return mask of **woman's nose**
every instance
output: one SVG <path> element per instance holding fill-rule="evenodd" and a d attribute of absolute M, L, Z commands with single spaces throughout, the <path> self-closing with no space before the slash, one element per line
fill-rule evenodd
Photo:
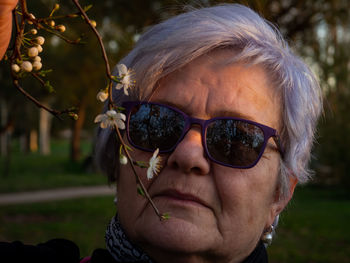
<path fill-rule="evenodd" d="M 203 147 L 200 128 L 198 127 L 192 127 L 187 133 L 181 142 L 177 146 L 173 152 L 172 152 L 167 160 L 167 165 L 174 169 L 178 169 L 187 174 L 194 173 L 200 175 L 204 175 L 209 173 L 210 167 L 210 163 L 206 156 L 205 151 Z"/>

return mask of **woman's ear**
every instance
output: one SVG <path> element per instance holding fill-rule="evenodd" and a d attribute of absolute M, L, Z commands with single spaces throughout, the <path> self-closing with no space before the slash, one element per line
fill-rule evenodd
<path fill-rule="evenodd" d="M 294 176 L 289 176 L 289 187 L 288 192 L 285 196 L 281 197 L 280 193 L 277 193 L 275 197 L 275 200 L 271 207 L 270 214 L 269 219 L 268 217 L 267 227 L 271 225 L 276 217 L 276 216 L 280 214 L 286 206 L 292 197 L 296 186 L 298 181 L 296 177 Z"/>

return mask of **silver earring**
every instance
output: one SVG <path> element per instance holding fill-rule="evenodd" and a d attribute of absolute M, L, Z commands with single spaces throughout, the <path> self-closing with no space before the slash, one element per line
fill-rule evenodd
<path fill-rule="evenodd" d="M 274 227 L 272 225 L 267 229 L 266 229 L 261 238 L 262 242 L 266 245 L 270 245 L 272 243 L 273 235 Z"/>

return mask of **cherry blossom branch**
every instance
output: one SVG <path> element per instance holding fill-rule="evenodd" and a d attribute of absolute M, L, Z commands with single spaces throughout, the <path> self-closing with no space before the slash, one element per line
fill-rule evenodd
<path fill-rule="evenodd" d="M 109 82 L 108 83 L 108 94 L 109 94 L 108 98 L 109 102 L 108 101 L 109 109 L 115 108 L 114 107 L 114 105 L 112 93 L 113 81 L 113 76 L 111 75 L 111 71 L 106 51 L 104 46 L 103 41 L 101 36 L 95 27 L 91 22 L 91 21 L 84 10 L 81 6 L 78 0 L 72 0 L 80 12 L 80 13 L 83 17 L 85 21 L 93 31 L 98 40 L 99 44 L 105 64 L 105 68 L 107 77 Z"/>
<path fill-rule="evenodd" d="M 112 94 L 113 81 L 118 81 L 118 78 L 112 76 L 108 58 L 101 35 L 99 33 L 95 27 L 91 22 L 88 16 L 77 0 L 72 0 L 80 12 L 83 17 L 85 21 L 93 31 L 98 40 L 99 44 L 105 64 L 106 75 L 108 79 L 108 107 L 110 111 L 115 108 L 113 100 L 113 92 Z M 168 214 L 161 214 L 156 206 L 139 176 L 136 170 L 132 159 L 127 149 L 127 147 L 121 135 L 119 130 L 118 125 L 114 125 L 114 128 L 117 134 L 119 140 L 126 155 L 136 179 L 136 183 L 141 187 L 142 192 L 154 210 L 157 216 L 162 220 L 168 218 Z"/>
<path fill-rule="evenodd" d="M 126 145 L 120 133 L 119 129 L 117 125 L 115 125 L 115 129 L 121 144 L 125 153 L 130 164 L 132 169 L 135 176 L 136 182 L 141 187 L 142 191 L 147 199 L 149 203 L 150 203 L 154 210 L 157 215 L 161 220 L 164 219 L 164 215 L 161 214 L 156 206 L 153 201 L 147 190 L 137 172 L 133 161 L 126 147 Z"/>
<path fill-rule="evenodd" d="M 45 75 L 48 71 L 42 71 L 41 59 L 38 55 L 42 50 L 41 46 L 45 40 L 41 35 L 35 39 L 27 39 L 26 34 L 31 33 L 31 35 L 35 35 L 38 31 L 34 29 L 25 33 L 25 27 L 27 23 L 32 24 L 38 29 L 42 29 L 58 36 L 62 39 L 69 43 L 74 44 L 80 41 L 73 41 L 56 32 L 47 25 L 43 25 L 42 22 L 54 18 L 52 15 L 55 11 L 59 9 L 59 5 L 57 4 L 50 14 L 49 18 L 36 19 L 33 14 L 29 13 L 27 7 L 27 0 L 20 0 L 17 6 L 13 11 L 14 25 L 16 31 L 15 35 L 16 35 L 13 47 L 8 49 L 11 53 L 8 57 L 9 63 L 11 66 L 11 74 L 13 85 L 17 90 L 38 107 L 44 109 L 54 116 L 61 120 L 60 115 L 68 113 L 73 119 L 77 119 L 77 114 L 73 112 L 75 109 L 71 108 L 59 111 L 46 106 L 19 85 L 19 80 L 29 75 L 29 72 L 44 88 L 52 88 L 48 81 L 45 82 L 41 77 Z M 65 28 L 63 25 L 58 25 L 56 31 L 64 32 Z M 21 48 L 27 51 L 27 55 L 21 54 Z M 65 17 L 74 17 L 79 16 L 76 14 L 70 14 Z M 37 72 L 31 72 L 33 68 Z"/>
<path fill-rule="evenodd" d="M 58 111 L 50 108 L 44 105 L 39 101 L 23 89 L 19 84 L 18 80 L 14 78 L 13 79 L 13 83 L 14 85 L 20 93 L 21 93 L 28 99 L 33 102 L 36 106 L 45 110 L 52 114 L 54 116 L 61 120 L 63 119 L 59 116 L 62 114 L 70 112 L 68 109 L 63 111 Z"/>

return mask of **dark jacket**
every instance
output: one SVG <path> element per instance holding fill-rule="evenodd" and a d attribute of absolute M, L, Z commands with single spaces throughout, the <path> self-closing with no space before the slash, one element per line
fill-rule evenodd
<path fill-rule="evenodd" d="M 17 241 L 10 243 L 4 242 L 0 242 L 0 263 L 23 263 L 27 262 L 44 263 L 78 263 L 81 261 L 79 249 L 77 245 L 69 240 L 61 239 L 54 239 L 44 243 L 42 243 L 35 246 L 31 245 L 25 245 L 21 242 Z M 257 247 L 243 263 L 268 263 L 267 253 L 264 246 L 261 241 Z M 106 249 L 95 249 L 91 257 L 87 262 L 92 263 L 123 263 L 121 262 L 116 262 Z M 134 262 L 137 263 L 143 263 L 141 262 Z"/>

